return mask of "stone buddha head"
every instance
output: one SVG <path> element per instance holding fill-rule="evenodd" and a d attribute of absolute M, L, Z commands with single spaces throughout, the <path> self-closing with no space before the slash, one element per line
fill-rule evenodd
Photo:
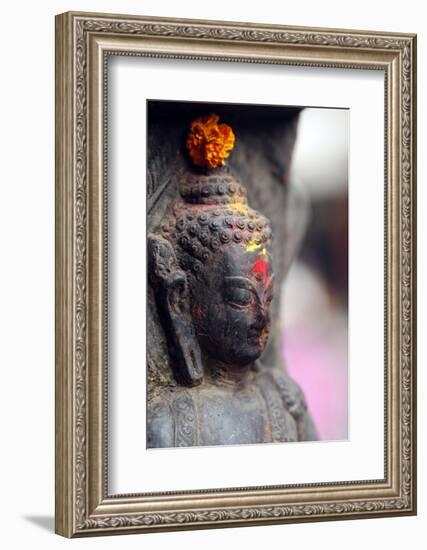
<path fill-rule="evenodd" d="M 213 148 L 214 157 L 210 163 L 201 164 L 210 152 L 191 151 L 189 144 L 195 124 L 211 123 L 214 116 L 217 127 L 217 117 L 213 115 L 194 122 L 187 144 L 194 165 L 178 178 L 179 196 L 172 204 L 157 233 L 148 236 L 150 280 L 155 287 L 171 356 L 174 360 L 177 378 L 189 386 L 201 382 L 203 375 L 203 357 L 208 357 L 236 369 L 252 364 L 264 352 L 270 329 L 270 305 L 273 298 L 273 272 L 271 252 L 272 234 L 269 221 L 248 205 L 245 189 L 229 172 L 223 161 L 228 152 L 220 147 Z M 227 132 L 227 127 L 219 132 Z"/>

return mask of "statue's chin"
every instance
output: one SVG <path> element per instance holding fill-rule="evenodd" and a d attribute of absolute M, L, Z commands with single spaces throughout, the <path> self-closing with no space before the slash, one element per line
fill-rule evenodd
<path fill-rule="evenodd" d="M 258 342 L 252 345 L 247 345 L 244 350 L 240 350 L 238 354 L 231 354 L 227 362 L 231 365 L 238 367 L 244 367 L 252 363 L 260 357 L 263 351 L 264 347 L 261 348 Z"/>
<path fill-rule="evenodd" d="M 211 342 L 199 337 L 199 341 L 202 345 L 201 346 L 206 355 L 231 367 L 244 367 L 249 365 L 258 359 L 264 351 L 266 345 L 267 339 L 258 334 L 257 336 L 249 337 L 246 342 L 240 342 L 240 346 L 234 346 L 228 347 L 223 344 L 222 346 L 218 343 L 214 346 Z"/>

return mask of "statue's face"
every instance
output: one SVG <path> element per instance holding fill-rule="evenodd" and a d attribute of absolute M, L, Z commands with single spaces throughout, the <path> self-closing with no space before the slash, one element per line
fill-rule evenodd
<path fill-rule="evenodd" d="M 273 296 L 273 277 L 270 250 L 263 246 L 255 247 L 238 245 L 233 243 L 221 248 L 204 270 L 204 277 L 194 282 L 192 296 L 192 313 L 198 338 L 202 349 L 212 357 L 230 365 L 243 366 L 249 364 L 260 356 L 266 345 L 270 329 L 269 309 Z"/>

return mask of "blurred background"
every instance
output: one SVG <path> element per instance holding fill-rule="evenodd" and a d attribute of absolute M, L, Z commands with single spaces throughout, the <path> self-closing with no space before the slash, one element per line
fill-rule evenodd
<path fill-rule="evenodd" d="M 282 295 L 281 316 L 283 329 L 282 348 L 289 373 L 302 387 L 321 439 L 326 440 L 347 439 L 348 435 L 348 152 L 349 110 L 340 109 L 305 108 L 301 113 L 292 164 L 290 181 L 309 197 L 310 211 L 304 241 L 285 281 Z"/>

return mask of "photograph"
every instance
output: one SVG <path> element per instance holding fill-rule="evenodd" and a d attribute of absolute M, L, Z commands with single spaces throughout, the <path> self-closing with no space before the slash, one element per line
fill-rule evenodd
<path fill-rule="evenodd" d="M 147 305 L 147 448 L 275 443 L 347 439 L 347 432 L 348 174 L 348 138 L 349 110 L 330 108 L 165 101 L 147 100 L 147 262 L 148 274 Z"/>
<path fill-rule="evenodd" d="M 282 2 L 84 0 L 16 1 L 2 5 L 2 138 L 1 255 L 2 369 L 1 539 L 4 550 L 136 549 L 163 550 L 263 550 L 275 546 L 299 550 L 419 549 L 425 547 L 427 478 L 423 472 L 426 444 L 425 360 L 426 278 L 426 193 L 424 161 L 427 110 L 418 103 L 426 78 L 423 3 L 343 2 L 338 0 Z"/>
<path fill-rule="evenodd" d="M 203 20 L 73 12 L 56 16 L 56 368 L 55 421 L 56 533 L 71 537 L 412 515 L 416 513 L 416 453 L 415 244 L 416 35 L 410 34 Z"/>

